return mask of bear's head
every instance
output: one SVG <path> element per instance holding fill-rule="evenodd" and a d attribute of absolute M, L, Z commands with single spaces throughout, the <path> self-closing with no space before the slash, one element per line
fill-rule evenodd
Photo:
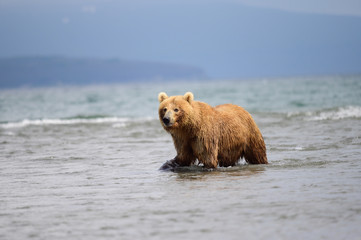
<path fill-rule="evenodd" d="M 161 123 L 165 129 L 169 131 L 169 130 L 178 128 L 186 125 L 189 119 L 190 114 L 192 111 L 192 102 L 194 98 L 193 94 L 191 92 L 187 92 L 184 96 L 174 96 L 168 97 L 166 93 L 162 92 L 158 96 L 159 104 L 160 102 L 159 109 L 159 118 Z"/>

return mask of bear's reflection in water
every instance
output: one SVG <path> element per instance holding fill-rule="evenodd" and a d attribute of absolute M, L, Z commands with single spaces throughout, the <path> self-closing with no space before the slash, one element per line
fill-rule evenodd
<path fill-rule="evenodd" d="M 223 168 L 225 167 L 219 167 L 215 169 L 208 169 L 198 165 L 194 165 L 187 167 L 178 167 L 172 170 L 175 173 L 177 173 L 177 178 L 184 180 L 206 180 L 211 177 L 212 178 L 222 177 L 220 178 L 229 177 L 250 177 L 265 172 L 267 167 L 263 165 L 257 165 L 241 164 L 243 165 L 238 165 L 231 167 Z"/>

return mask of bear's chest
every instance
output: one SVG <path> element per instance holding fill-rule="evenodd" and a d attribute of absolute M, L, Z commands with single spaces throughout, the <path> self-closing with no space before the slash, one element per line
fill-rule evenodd
<path fill-rule="evenodd" d="M 209 152 L 217 149 L 217 142 L 214 141 L 213 138 L 206 138 L 208 139 L 197 137 L 193 137 L 195 138 L 190 139 L 190 144 L 192 151 L 195 156 L 199 156 L 207 152 Z"/>

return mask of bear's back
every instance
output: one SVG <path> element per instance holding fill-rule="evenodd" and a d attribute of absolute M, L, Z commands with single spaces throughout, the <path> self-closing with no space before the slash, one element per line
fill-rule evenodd
<path fill-rule="evenodd" d="M 249 130 L 254 131 L 252 130 L 257 129 L 257 127 L 251 115 L 243 108 L 239 106 L 232 104 L 223 104 L 215 107 L 214 108 L 215 112 L 217 113 L 218 119 L 221 123 L 223 130 L 228 130 L 234 132 L 239 132 L 237 133 L 244 136 L 248 136 L 250 134 Z"/>
<path fill-rule="evenodd" d="M 214 109 L 220 114 L 229 117 L 233 117 L 242 118 L 242 119 L 251 117 L 249 113 L 243 108 L 237 105 L 231 104 L 224 104 L 214 107 Z"/>

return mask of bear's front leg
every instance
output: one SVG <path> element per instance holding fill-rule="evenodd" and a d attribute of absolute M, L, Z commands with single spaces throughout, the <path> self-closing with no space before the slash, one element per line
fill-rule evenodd
<path fill-rule="evenodd" d="M 203 162 L 205 168 L 209 168 L 207 169 L 213 168 L 217 168 L 218 164 L 217 158 L 213 156 L 211 156 L 206 159 L 200 162 Z"/>
<path fill-rule="evenodd" d="M 166 171 L 173 171 L 178 167 L 180 166 L 176 161 L 175 157 L 174 159 L 166 161 L 159 169 L 159 170 Z"/>
<path fill-rule="evenodd" d="M 159 170 L 169 171 L 173 171 L 177 168 L 179 167 L 190 166 L 196 159 L 193 155 L 189 154 L 190 155 L 186 155 L 182 154 L 183 155 L 177 155 L 174 159 L 170 160 L 169 160 L 162 165 Z"/>
<path fill-rule="evenodd" d="M 195 152 L 197 152 L 197 157 L 200 163 L 203 163 L 204 167 L 209 169 L 210 168 L 217 168 L 218 164 L 218 143 L 219 142 L 214 139 L 208 139 L 207 141 L 199 142 L 193 146 Z"/>
<path fill-rule="evenodd" d="M 177 156 L 173 159 L 168 161 L 161 166 L 160 170 L 171 171 L 175 170 L 178 167 L 190 166 L 195 162 L 196 158 L 193 153 L 192 150 L 191 146 L 189 145 L 189 141 L 186 139 L 185 141 L 183 138 L 179 138 L 172 135 L 175 147 L 177 152 Z"/>
<path fill-rule="evenodd" d="M 206 152 L 204 152 L 198 156 L 198 159 L 200 163 L 203 163 L 204 167 L 209 169 L 212 168 L 217 168 L 218 165 L 217 152 L 210 153 L 205 151 Z"/>

